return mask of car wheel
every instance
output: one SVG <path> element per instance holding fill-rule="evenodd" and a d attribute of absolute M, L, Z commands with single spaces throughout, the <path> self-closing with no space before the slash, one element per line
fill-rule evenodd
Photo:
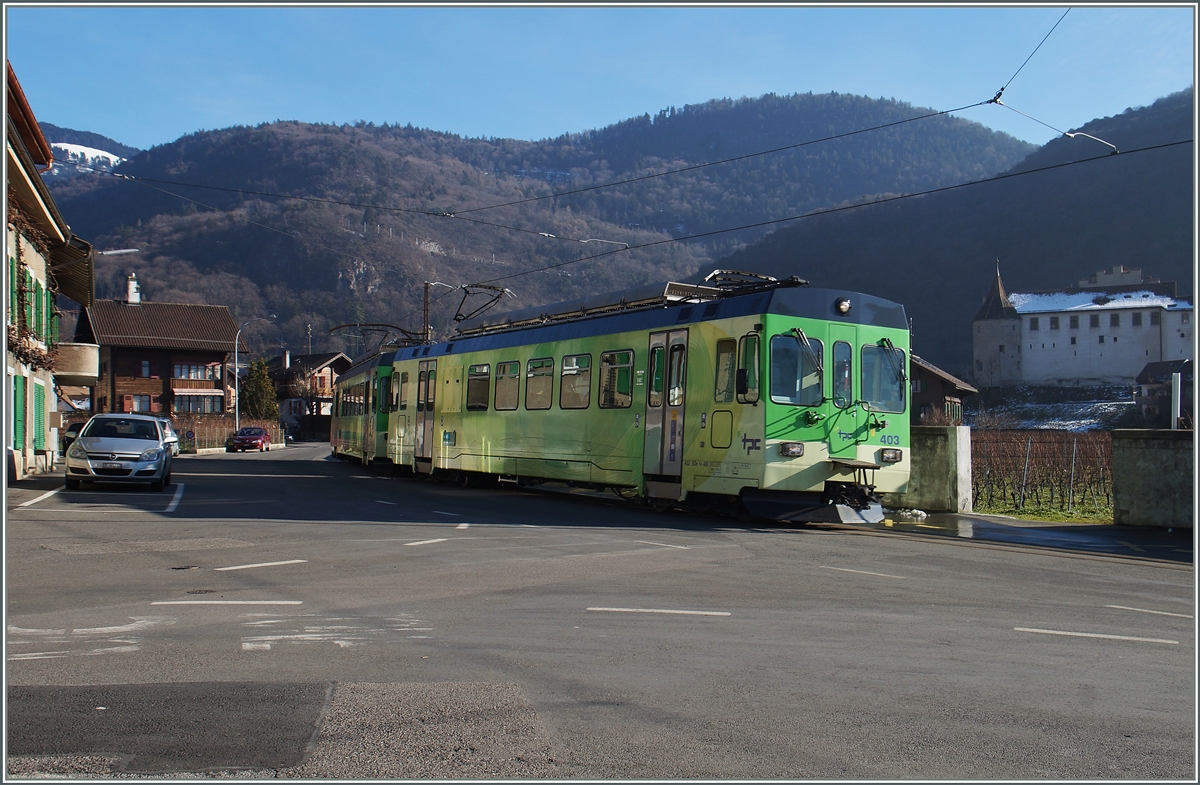
<path fill-rule="evenodd" d="M 153 492 L 159 492 L 163 491 L 164 487 L 164 481 L 161 479 L 151 481 L 150 486 L 150 490 Z"/>
<path fill-rule="evenodd" d="M 66 478 L 65 481 L 65 490 L 80 490 L 80 481 L 76 479 Z"/>
<path fill-rule="evenodd" d="M 260 445 L 260 452 L 265 452 L 266 450 L 266 446 L 264 445 Z"/>
<path fill-rule="evenodd" d="M 163 479 L 163 483 L 164 487 L 166 486 L 170 486 L 172 483 L 171 475 L 169 471 L 168 472 Z"/>

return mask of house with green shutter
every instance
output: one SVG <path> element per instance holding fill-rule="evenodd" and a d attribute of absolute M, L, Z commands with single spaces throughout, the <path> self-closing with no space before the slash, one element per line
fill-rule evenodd
<path fill-rule="evenodd" d="M 52 151 L 39 126 L 13 70 L 8 63 L 6 106 L 6 264 L 4 268 L 6 339 L 6 380 L 4 402 L 5 432 L 8 442 L 8 474 L 10 481 L 29 474 L 53 471 L 57 449 L 58 411 L 56 385 L 91 385 L 97 381 L 99 346 L 61 342 L 59 334 L 59 294 L 85 307 L 92 304 L 94 289 L 94 259 L 92 246 L 74 235 L 58 209 L 41 175 L 53 164 Z"/>

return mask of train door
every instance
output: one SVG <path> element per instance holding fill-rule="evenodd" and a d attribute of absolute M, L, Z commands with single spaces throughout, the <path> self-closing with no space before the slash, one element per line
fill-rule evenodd
<path fill-rule="evenodd" d="M 647 394 L 647 405 L 643 465 L 643 472 L 648 475 L 659 475 L 672 478 L 680 477 L 682 467 L 684 410 L 685 402 L 687 347 L 687 330 L 670 331 L 650 334 Z"/>
<path fill-rule="evenodd" d="M 387 448 L 388 420 L 392 409 L 392 368 L 388 366 L 381 366 L 378 370 L 379 377 L 377 382 L 376 411 L 374 426 L 372 458 L 388 457 Z"/>
<path fill-rule="evenodd" d="M 436 360 L 428 360 L 419 362 L 418 374 L 415 429 L 416 433 L 416 451 L 415 455 L 418 460 L 432 460 L 434 421 L 434 406 L 437 386 L 436 381 Z"/>
<path fill-rule="evenodd" d="M 866 421 L 865 414 L 857 404 L 855 389 L 858 374 L 857 361 L 857 330 L 851 325 L 831 325 L 829 332 L 831 345 L 827 362 L 830 376 L 832 400 L 835 406 L 835 416 L 828 420 L 830 456 L 836 458 L 855 458 L 861 430 Z"/>

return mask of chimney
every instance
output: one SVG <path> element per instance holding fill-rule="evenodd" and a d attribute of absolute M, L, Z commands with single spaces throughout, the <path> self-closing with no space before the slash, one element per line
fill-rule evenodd
<path fill-rule="evenodd" d="M 127 279 L 126 305 L 140 305 L 140 287 L 137 281 L 135 273 L 130 273 Z"/>
<path fill-rule="evenodd" d="M 290 350 L 285 348 L 283 358 L 283 367 L 285 370 L 290 369 Z"/>

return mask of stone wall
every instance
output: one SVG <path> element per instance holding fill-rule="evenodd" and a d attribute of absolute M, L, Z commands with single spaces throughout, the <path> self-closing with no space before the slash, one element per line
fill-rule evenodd
<path fill-rule="evenodd" d="M 928 512 L 955 512 L 966 513 L 972 511 L 971 453 L 971 428 L 964 426 L 941 427 L 933 426 L 913 426 L 911 430 L 910 448 L 911 473 L 908 489 L 904 494 L 888 494 L 884 501 L 885 505 L 894 508 L 913 508 Z"/>
<path fill-rule="evenodd" d="M 1194 527 L 1194 432 L 1190 430 L 1129 430 L 1112 431 L 1112 472 L 1114 523 L 1133 526 Z"/>

